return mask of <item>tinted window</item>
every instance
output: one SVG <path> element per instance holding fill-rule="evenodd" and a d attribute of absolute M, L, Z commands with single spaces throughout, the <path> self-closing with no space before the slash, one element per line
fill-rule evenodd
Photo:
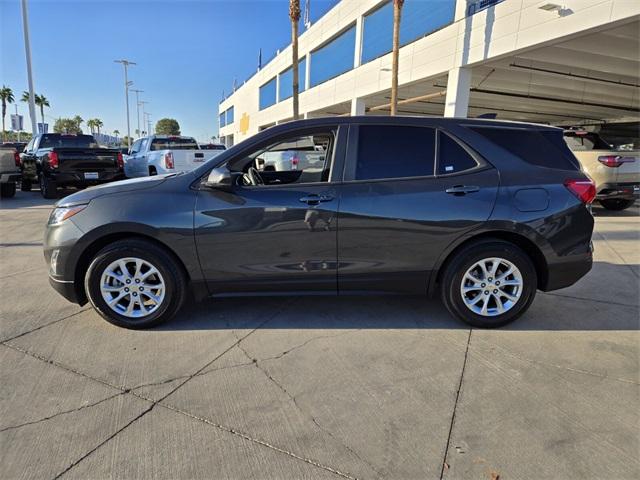
<path fill-rule="evenodd" d="M 278 101 L 285 100 L 293 95 L 293 69 L 291 67 L 279 74 L 279 88 Z M 299 60 L 299 93 L 305 90 L 306 57 Z"/>
<path fill-rule="evenodd" d="M 57 147 L 80 148 L 88 148 L 97 146 L 95 139 L 90 135 L 73 135 L 51 134 L 44 134 L 40 142 L 39 148 L 53 148 Z"/>
<path fill-rule="evenodd" d="M 527 163 L 544 167 L 569 170 L 579 169 L 579 164 L 567 146 L 565 142 L 561 131 L 544 131 L 528 129 L 520 129 L 485 127 L 469 127 L 500 147 L 517 156 Z"/>
<path fill-rule="evenodd" d="M 403 9 L 400 30 L 400 44 L 405 45 L 451 23 L 454 17 L 455 2 L 448 0 L 432 0 L 428 1 L 414 0 L 406 0 Z M 362 55 L 362 63 L 368 62 L 391 51 L 392 47 L 393 21 L 393 6 L 391 1 L 364 17 Z"/>
<path fill-rule="evenodd" d="M 274 78 L 259 88 L 259 106 L 260 110 L 264 109 L 276 103 L 276 78 Z"/>
<path fill-rule="evenodd" d="M 435 143 L 435 132 L 433 128 L 419 127 L 393 126 L 359 126 L 358 155 L 355 176 L 357 180 L 426 176 L 433 175 L 434 169 Z"/>
<path fill-rule="evenodd" d="M 337 76 L 353 68 L 355 44 L 355 25 L 338 36 L 322 47 L 311 53 L 310 74 L 310 82 L 312 87 Z"/>
<path fill-rule="evenodd" d="M 566 142 L 572 151 L 576 151 L 595 150 L 593 149 L 602 150 L 614 150 L 611 146 L 602 139 L 599 135 L 595 133 L 578 131 L 579 132 L 565 132 L 564 137 Z"/>
<path fill-rule="evenodd" d="M 229 125 L 233 123 L 234 121 L 234 108 L 232 105 L 226 112 L 226 124 Z"/>
<path fill-rule="evenodd" d="M 456 173 L 474 168 L 478 165 L 474 158 L 456 141 L 448 135 L 439 131 L 439 140 L 438 149 L 439 153 L 438 160 L 438 174 L 441 175 Z"/>
<path fill-rule="evenodd" d="M 167 149 L 176 150 L 199 149 L 195 139 L 188 137 L 183 138 L 177 137 L 170 137 L 168 138 L 154 138 L 151 143 L 151 147 L 150 150 L 163 150 Z"/>
<path fill-rule="evenodd" d="M 226 116 L 225 112 L 223 112 L 219 114 L 219 126 L 222 127 L 226 125 Z"/>

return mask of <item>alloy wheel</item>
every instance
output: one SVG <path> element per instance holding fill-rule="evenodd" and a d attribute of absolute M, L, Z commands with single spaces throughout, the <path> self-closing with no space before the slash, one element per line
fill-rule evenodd
<path fill-rule="evenodd" d="M 460 291 L 465 306 L 474 313 L 482 316 L 493 317 L 506 313 L 516 305 L 522 293 L 524 284 L 521 272 L 513 263 L 505 259 L 493 257 L 480 260 L 473 264 L 465 273 L 462 280 Z"/>
<path fill-rule="evenodd" d="M 141 318 L 146 317 L 156 311 L 164 301 L 166 290 L 165 282 L 159 270 L 148 261 L 133 257 L 128 257 L 113 261 L 101 274 L 100 289 L 103 298 L 110 309 L 119 314 L 129 318 Z"/>

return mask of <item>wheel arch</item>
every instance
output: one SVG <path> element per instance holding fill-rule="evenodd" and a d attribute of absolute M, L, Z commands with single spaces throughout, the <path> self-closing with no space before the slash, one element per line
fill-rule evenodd
<path fill-rule="evenodd" d="M 485 231 L 474 235 L 460 242 L 447 253 L 443 257 L 436 268 L 435 276 L 431 276 L 434 280 L 430 282 L 428 295 L 432 295 L 440 285 L 443 275 L 448 265 L 459 252 L 470 245 L 478 243 L 483 243 L 495 240 L 502 240 L 513 244 L 519 247 L 531 260 L 536 271 L 537 279 L 537 288 L 540 289 L 546 285 L 548 280 L 548 264 L 542 251 L 536 243 L 524 235 L 510 231 L 496 230 L 491 231 Z"/>
<path fill-rule="evenodd" d="M 164 243 L 153 237 L 144 233 L 136 232 L 123 232 L 112 233 L 96 238 L 83 249 L 76 262 L 74 272 L 74 283 L 78 301 L 82 306 L 88 301 L 84 286 L 84 277 L 92 260 L 98 252 L 107 246 L 117 241 L 124 240 L 141 240 L 153 244 L 161 249 L 171 256 L 184 273 L 188 283 L 192 281 L 191 275 L 182 259 L 168 246 Z"/>

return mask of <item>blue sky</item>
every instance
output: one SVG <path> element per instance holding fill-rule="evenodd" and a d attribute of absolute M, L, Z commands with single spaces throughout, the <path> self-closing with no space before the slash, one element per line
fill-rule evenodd
<path fill-rule="evenodd" d="M 134 80 L 134 88 L 144 90 L 140 98 L 151 102 L 146 107 L 152 114 L 152 123 L 163 117 L 177 118 L 183 133 L 204 140 L 217 133 L 217 106 L 223 91 L 229 93 L 235 77 L 239 84 L 256 70 L 259 47 L 265 61 L 290 42 L 290 24 L 288 18 L 288 0 L 121 1 L 111 0 L 58 1 L 30 0 L 29 8 L 35 91 L 46 96 L 52 107 L 45 110 L 46 122 L 53 124 L 55 118 L 80 115 L 85 119 L 99 117 L 104 123 L 105 134 L 117 129 L 124 135 L 126 128 L 123 68 L 113 60 L 124 57 L 139 64 L 130 68 L 130 80 Z M 18 99 L 27 86 L 23 36 L 19 0 L 0 0 L 2 27 L 0 31 L 0 82 L 12 88 Z M 315 20 L 336 4 L 338 0 L 311 0 L 311 19 Z M 130 97 L 132 134 L 136 127 L 135 100 Z M 28 115 L 27 104 L 18 101 L 20 113 Z M 25 127 L 29 129 L 30 122 L 25 117 Z M 15 112 L 12 104 L 7 112 Z"/>

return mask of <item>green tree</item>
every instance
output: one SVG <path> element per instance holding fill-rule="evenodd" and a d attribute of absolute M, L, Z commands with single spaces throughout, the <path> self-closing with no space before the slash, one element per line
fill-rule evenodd
<path fill-rule="evenodd" d="M 2 107 L 2 126 L 3 138 L 6 142 L 5 123 L 5 118 L 6 114 L 7 104 L 10 104 L 14 102 L 14 97 L 12 89 L 4 85 L 0 91 L 0 96 Z"/>
<path fill-rule="evenodd" d="M 81 125 L 84 121 L 84 119 L 79 115 L 77 115 L 72 119 L 76 122 L 77 126 L 78 129 L 81 130 Z"/>
<path fill-rule="evenodd" d="M 104 124 L 103 123 L 100 119 L 96 118 L 95 120 L 94 118 L 96 128 L 97 130 L 97 134 L 100 135 L 100 128 L 103 127 Z"/>
<path fill-rule="evenodd" d="M 180 128 L 179 123 L 174 119 L 168 118 L 164 118 L 159 120 L 156 124 L 155 129 L 156 134 L 165 135 L 180 135 Z"/>
<path fill-rule="evenodd" d="M 74 118 L 59 118 L 55 121 L 53 129 L 55 133 L 60 133 L 81 134 L 82 132 Z"/>
<path fill-rule="evenodd" d="M 50 104 L 48 100 L 44 95 L 34 94 L 34 99 L 35 105 L 39 107 L 43 124 L 45 123 L 44 112 L 44 107 L 50 107 Z M 29 103 L 29 92 L 24 91 L 22 96 L 21 101 Z"/>
<path fill-rule="evenodd" d="M 94 119 L 88 119 L 86 122 L 87 126 L 90 130 L 90 133 L 93 135 L 95 133 L 96 125 L 96 120 Z"/>
<path fill-rule="evenodd" d="M 113 132 L 113 133 L 116 138 L 116 140 L 117 140 L 120 134 L 120 131 L 116 129 Z"/>

